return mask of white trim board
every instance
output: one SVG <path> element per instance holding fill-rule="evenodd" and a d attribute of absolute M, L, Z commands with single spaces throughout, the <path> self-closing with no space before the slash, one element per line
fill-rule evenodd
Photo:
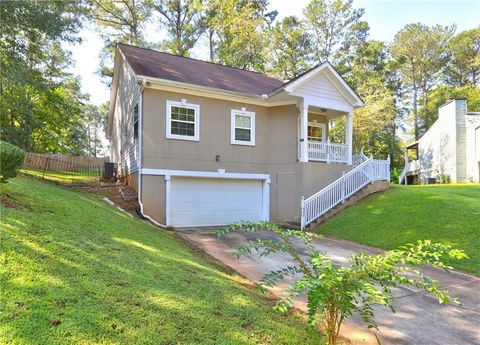
<path fill-rule="evenodd" d="M 215 172 L 211 171 L 197 171 L 175 170 L 155 169 L 145 168 L 141 168 L 141 175 L 158 175 L 167 176 L 190 177 L 213 178 L 240 179 L 248 179 L 265 180 L 270 184 L 270 174 L 243 173 L 228 173 L 223 169 L 219 169 Z"/>
<path fill-rule="evenodd" d="M 191 103 L 187 103 L 187 99 L 181 99 L 181 101 L 166 100 L 166 138 L 169 139 L 185 140 L 192 141 L 199 141 L 200 137 L 200 105 Z M 194 123 L 193 121 L 194 128 L 194 136 L 175 134 L 171 134 L 171 121 L 172 123 L 171 114 L 171 108 L 175 106 L 180 108 L 193 109 L 194 111 Z M 192 123 L 188 121 L 177 120 L 172 120 L 178 122 L 185 122 Z"/>
<path fill-rule="evenodd" d="M 231 144 L 236 145 L 255 146 L 255 112 L 250 111 L 246 111 L 246 108 L 242 108 L 240 109 L 231 109 Z M 250 128 L 244 128 L 250 130 L 250 141 L 235 140 L 236 125 L 235 120 L 236 115 L 245 116 L 250 118 Z"/>

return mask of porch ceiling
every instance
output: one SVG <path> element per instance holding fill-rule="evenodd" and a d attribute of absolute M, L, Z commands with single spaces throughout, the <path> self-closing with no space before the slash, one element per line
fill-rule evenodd
<path fill-rule="evenodd" d="M 332 119 L 344 116 L 348 113 L 331 109 L 330 109 L 313 106 L 309 105 L 309 113 L 313 113 L 323 115 L 325 115 L 329 120 Z"/>

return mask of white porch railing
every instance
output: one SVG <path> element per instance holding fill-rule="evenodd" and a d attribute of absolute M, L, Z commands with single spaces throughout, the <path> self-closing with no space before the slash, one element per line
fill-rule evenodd
<path fill-rule="evenodd" d="M 402 180 L 406 185 L 407 183 L 406 178 L 407 180 L 408 173 L 412 172 L 416 172 L 420 171 L 420 164 L 419 160 L 414 160 L 409 162 L 407 161 L 399 177 L 399 184 L 402 184 Z M 405 182 L 404 180 L 405 178 Z"/>
<path fill-rule="evenodd" d="M 329 163 L 348 163 L 348 145 L 344 144 L 337 144 L 326 142 L 316 142 L 308 141 L 308 159 L 312 161 L 323 161 Z"/>
<path fill-rule="evenodd" d="M 348 198 L 368 184 L 375 181 L 384 180 L 390 181 L 390 157 L 386 160 L 378 160 L 371 157 L 343 175 L 338 179 L 308 198 L 302 197 L 301 204 L 301 229 L 303 230 L 309 224 L 337 205 L 344 202 Z"/>

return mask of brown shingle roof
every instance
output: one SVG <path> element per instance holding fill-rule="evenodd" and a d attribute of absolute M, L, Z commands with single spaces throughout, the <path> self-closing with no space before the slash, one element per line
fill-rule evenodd
<path fill-rule="evenodd" d="M 164 79 L 191 84 L 241 93 L 260 96 L 274 91 L 284 84 L 282 81 L 264 74 L 234 68 L 219 64 L 194 59 L 186 58 L 157 51 L 123 44 L 117 44 L 119 48 L 135 72 L 139 75 Z"/>

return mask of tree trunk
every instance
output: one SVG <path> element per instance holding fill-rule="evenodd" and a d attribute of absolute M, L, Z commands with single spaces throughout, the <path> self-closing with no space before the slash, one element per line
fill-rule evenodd
<path fill-rule="evenodd" d="M 414 124 L 415 140 L 418 140 L 419 138 L 418 125 L 418 109 L 417 105 L 418 89 L 416 85 L 414 83 L 413 92 L 413 100 L 414 120 Z"/>
<path fill-rule="evenodd" d="M 213 39 L 214 31 L 210 29 L 209 32 L 209 43 L 210 57 L 210 61 L 212 61 L 213 63 L 214 57 L 214 44 Z"/>

